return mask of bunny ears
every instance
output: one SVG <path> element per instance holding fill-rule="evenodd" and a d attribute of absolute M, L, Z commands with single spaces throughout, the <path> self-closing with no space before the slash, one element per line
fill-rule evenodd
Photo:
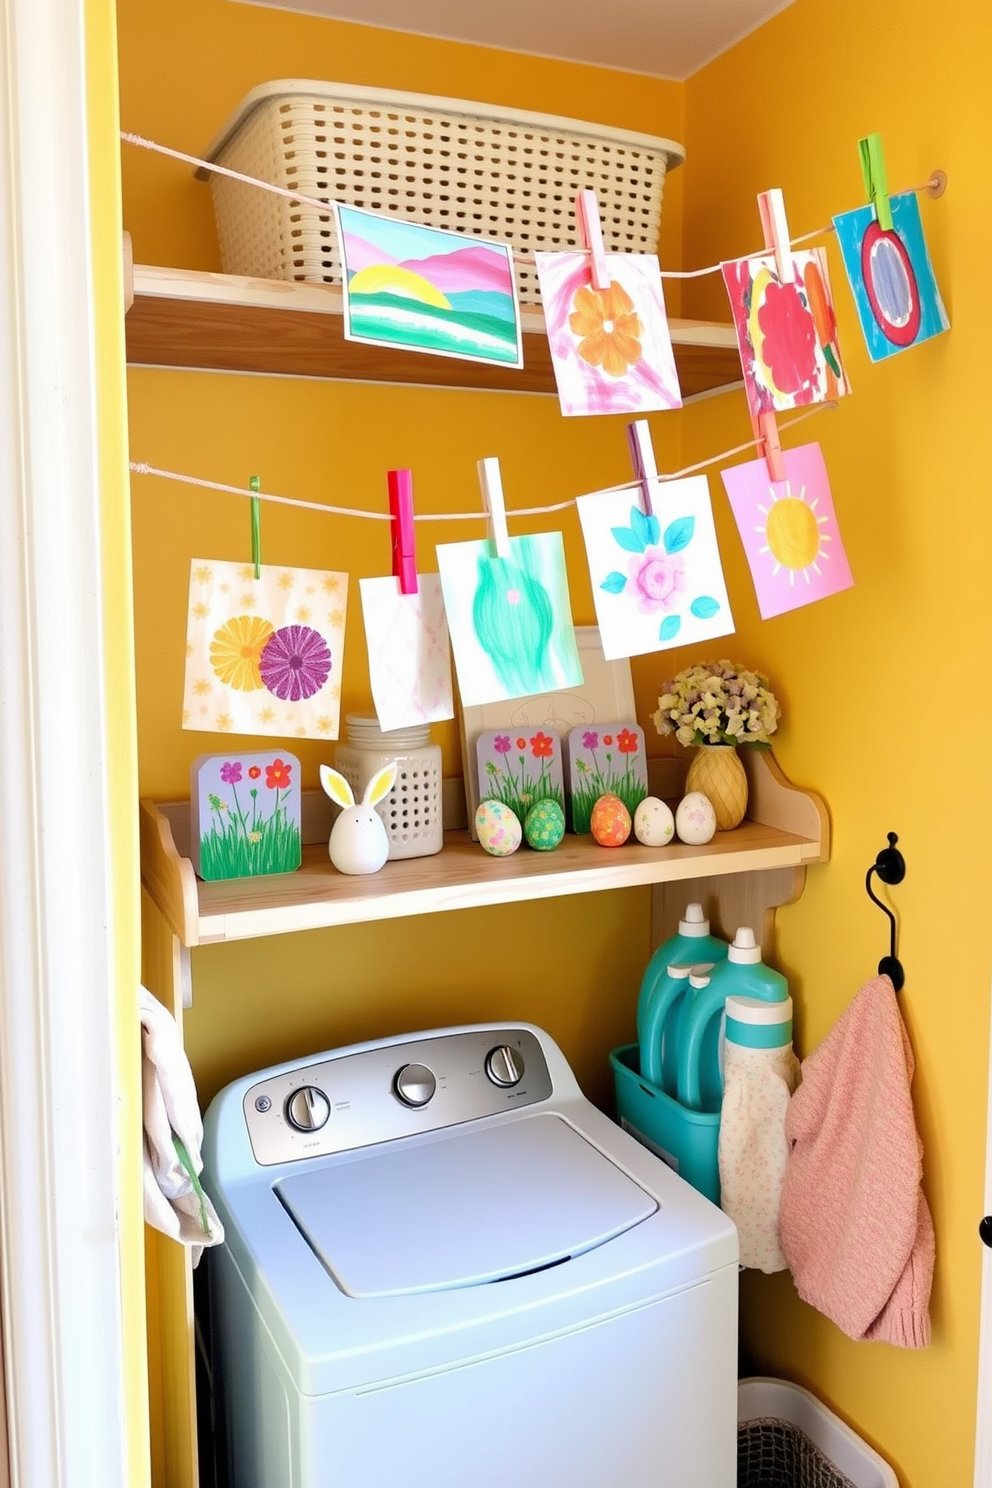
<path fill-rule="evenodd" d="M 340 772 L 322 764 L 319 768 L 319 774 L 321 786 L 330 799 L 343 808 L 351 808 L 357 804 L 350 783 Z M 366 787 L 361 804 L 374 806 L 388 794 L 395 782 L 398 768 L 397 763 L 393 761 L 376 772 L 371 778 Z"/>

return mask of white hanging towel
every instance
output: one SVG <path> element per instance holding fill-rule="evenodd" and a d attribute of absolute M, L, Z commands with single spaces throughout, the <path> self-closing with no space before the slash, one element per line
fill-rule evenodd
<path fill-rule="evenodd" d="M 224 1231 L 211 1202 L 199 1182 L 203 1128 L 193 1077 L 175 1019 L 144 987 L 140 987 L 140 1018 L 142 1030 L 142 1091 L 144 1138 L 144 1215 L 146 1222 L 191 1249 L 192 1263 L 196 1267 L 204 1247 L 223 1243 Z"/>
<path fill-rule="evenodd" d="M 769 1273 L 785 1270 L 788 1264 L 779 1240 L 779 1210 L 790 1148 L 784 1129 L 791 1096 L 799 1084 L 801 1067 L 791 1045 L 791 1002 L 788 998 L 788 1043 L 772 1047 L 751 1047 L 733 1042 L 728 1033 L 724 1048 L 724 1088 L 718 1144 L 721 1206 L 738 1228 L 741 1266 Z M 728 1020 L 732 1002 L 742 1003 L 751 999 L 728 999 Z M 784 1004 L 773 1004 L 768 1010 L 785 1011 Z"/>

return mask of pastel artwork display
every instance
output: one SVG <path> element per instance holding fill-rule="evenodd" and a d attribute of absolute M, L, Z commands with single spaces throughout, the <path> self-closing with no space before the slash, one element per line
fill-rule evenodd
<path fill-rule="evenodd" d="M 343 265 L 345 338 L 467 360 L 523 366 L 522 343 L 510 246 L 399 220 L 334 203 Z"/>
<path fill-rule="evenodd" d="M 402 594 L 399 580 L 392 576 L 359 579 L 359 585 L 365 630 L 372 697 L 381 728 L 387 731 L 452 718 L 454 709 L 448 630 L 438 574 L 417 575 L 417 592 Z"/>
<path fill-rule="evenodd" d="M 540 800 L 551 799 L 564 811 L 565 803 L 561 741 L 557 733 L 538 728 L 529 730 L 511 729 L 485 731 L 479 736 L 476 747 L 480 795 L 482 799 L 497 800 L 508 806 L 523 823 L 530 809 Z"/>
<path fill-rule="evenodd" d="M 651 653 L 733 633 L 734 627 L 718 546 L 707 481 L 702 475 L 651 485 L 657 492 L 651 513 L 632 503 L 630 492 L 603 492 L 577 498 L 603 654 L 610 660 Z"/>
<path fill-rule="evenodd" d="M 198 877 L 211 881 L 296 871 L 301 863 L 301 800 L 299 759 L 284 751 L 200 755 L 192 764 L 190 777 L 191 859 Z"/>
<path fill-rule="evenodd" d="M 185 679 L 182 727 L 192 730 L 297 738 L 337 739 L 338 733 L 348 578 L 346 573 L 262 565 L 256 579 L 254 565 L 194 558 L 191 565 L 187 622 Z"/>
<path fill-rule="evenodd" d="M 825 250 L 818 248 L 791 254 L 792 279 L 780 279 L 773 253 L 725 263 L 721 266 L 735 324 L 748 403 L 753 416 L 835 399 L 851 390 L 841 360 Z"/>
<path fill-rule="evenodd" d="M 869 205 L 833 218 L 843 259 L 870 358 L 874 363 L 929 339 L 949 328 L 949 321 L 935 279 L 923 231 L 919 205 L 915 191 L 889 196 L 893 228 L 881 229 L 874 206 Z"/>
<path fill-rule="evenodd" d="M 632 819 L 639 804 L 648 794 L 646 760 L 643 731 L 635 723 L 590 727 L 580 726 L 569 731 L 566 743 L 571 829 L 578 834 L 591 832 L 594 806 L 605 795 L 618 796 Z"/>
<path fill-rule="evenodd" d="M 851 588 L 853 579 L 839 529 L 823 455 L 818 443 L 782 450 L 786 481 L 772 482 L 764 458 L 729 468 L 721 473 L 748 562 L 762 619 L 769 619 Z"/>
<path fill-rule="evenodd" d="M 340 772 L 326 765 L 320 765 L 319 774 L 322 787 L 331 800 L 342 808 L 332 826 L 328 848 L 331 861 L 340 872 L 351 875 L 361 875 L 375 872 L 382 868 L 389 856 L 389 839 L 385 824 L 374 807 L 388 795 L 396 780 L 397 764 L 393 762 L 384 766 L 371 777 L 364 791 L 361 803 L 357 803 L 350 784 Z"/>
<path fill-rule="evenodd" d="M 536 253 L 535 258 L 550 348 L 562 412 L 565 416 L 647 412 L 681 408 L 682 402 L 663 295 L 658 258 L 635 254 L 606 254 L 604 260 L 610 282 L 606 290 L 594 287 L 587 253 Z"/>
<path fill-rule="evenodd" d="M 463 707 L 579 686 L 584 681 L 572 621 L 562 533 L 554 532 L 509 538 L 509 557 L 498 557 L 490 540 L 440 545 L 436 549 L 446 613 Z"/>

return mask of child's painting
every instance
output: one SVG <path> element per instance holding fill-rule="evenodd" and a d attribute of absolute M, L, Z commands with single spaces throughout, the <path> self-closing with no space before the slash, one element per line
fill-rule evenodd
<path fill-rule="evenodd" d="M 588 253 L 535 253 L 535 258 L 550 348 L 563 415 L 630 414 L 680 408 L 682 403 L 657 258 L 647 255 L 608 253 L 605 257 L 611 283 L 607 290 L 598 290 L 592 284 Z"/>
<path fill-rule="evenodd" d="M 345 339 L 483 362 L 523 367 L 522 344 L 511 248 L 503 244 L 398 220 L 335 203 L 343 270 Z"/>
<path fill-rule="evenodd" d="M 191 565 L 187 621 L 185 681 L 182 726 L 190 730 L 334 740 L 338 737 L 348 578 L 346 573 L 262 565 L 256 580 L 254 565 L 194 558 Z"/>
<path fill-rule="evenodd" d="M 509 558 L 496 557 L 490 540 L 440 545 L 436 552 L 462 704 L 470 706 L 582 685 L 583 676 L 573 629 L 562 536 L 558 532 L 509 538 Z"/>
<path fill-rule="evenodd" d="M 553 730 L 547 731 L 539 727 L 531 730 L 511 728 L 482 732 L 476 744 L 480 799 L 500 801 L 511 809 L 522 823 L 531 807 L 539 800 L 552 799 L 565 811 L 562 756 L 560 736 Z"/>
<path fill-rule="evenodd" d="M 603 654 L 609 660 L 664 650 L 733 633 L 734 626 L 720 558 L 706 477 L 698 476 L 654 485 L 654 511 L 647 515 L 631 492 L 605 492 L 577 498 Z"/>
<path fill-rule="evenodd" d="M 296 871 L 302 861 L 300 763 L 294 755 L 284 751 L 201 755 L 192 764 L 190 782 L 191 826 L 190 850 L 195 871 L 203 880 L 217 880 Z"/>
<path fill-rule="evenodd" d="M 379 725 L 385 731 L 452 718 L 454 710 L 448 630 L 439 575 L 417 575 L 417 592 L 403 595 L 398 577 L 360 578 L 359 584 L 367 646 L 371 690 Z"/>
<path fill-rule="evenodd" d="M 889 197 L 893 220 L 893 230 L 881 230 L 873 206 L 869 205 L 833 218 L 838 240 L 871 361 L 880 361 L 949 329 L 949 322 L 934 276 L 922 228 L 919 205 L 915 192 L 906 192 Z"/>
<path fill-rule="evenodd" d="M 837 398 L 851 391 L 842 363 L 825 251 L 819 248 L 792 253 L 793 279 L 781 280 L 773 253 L 722 264 L 722 272 L 729 296 L 740 351 L 746 394 L 752 415 L 787 410 Z"/>
<path fill-rule="evenodd" d="M 615 794 L 623 801 L 632 819 L 637 806 L 648 794 L 646 752 L 643 732 L 635 723 L 616 723 L 593 727 L 580 726 L 572 729 L 567 736 L 566 750 L 567 754 L 571 829 L 577 833 L 590 833 L 592 809 L 603 794 Z"/>
<path fill-rule="evenodd" d="M 784 482 L 771 482 L 764 458 L 723 470 L 722 477 L 734 514 L 752 576 L 762 619 L 769 619 L 852 587 L 853 580 L 839 530 L 822 451 L 817 443 L 782 451 L 787 478 Z"/>

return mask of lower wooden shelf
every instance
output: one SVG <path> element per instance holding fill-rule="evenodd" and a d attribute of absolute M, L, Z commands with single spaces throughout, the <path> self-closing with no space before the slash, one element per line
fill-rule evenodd
<path fill-rule="evenodd" d="M 524 848 L 505 860 L 491 857 L 463 831 L 446 831 L 444 848 L 436 856 L 388 862 L 378 873 L 365 876 L 341 875 L 329 862 L 326 845 L 331 821 L 329 804 L 321 792 L 303 794 L 303 864 L 296 873 L 210 882 L 197 879 L 189 859 L 189 803 L 141 803 L 142 875 L 147 889 L 182 943 L 188 946 L 532 899 L 752 873 L 767 869 L 794 868 L 825 860 L 830 849 L 827 813 L 818 797 L 792 788 L 768 753 L 751 752 L 746 761 L 750 788 L 749 818 L 733 831 L 719 833 L 708 845 L 650 848 L 633 841 L 619 848 L 602 848 L 589 837 L 568 834 L 561 846 L 547 854 Z"/>
<path fill-rule="evenodd" d="M 557 393 L 541 309 L 524 307 L 521 312 L 524 364 L 522 370 L 372 346 L 344 340 L 342 294 L 338 287 L 136 265 L 128 277 L 134 294 L 124 321 L 128 364 L 235 371 L 520 392 Z M 670 330 L 684 400 L 739 384 L 742 372 L 733 325 L 671 319 Z"/>

